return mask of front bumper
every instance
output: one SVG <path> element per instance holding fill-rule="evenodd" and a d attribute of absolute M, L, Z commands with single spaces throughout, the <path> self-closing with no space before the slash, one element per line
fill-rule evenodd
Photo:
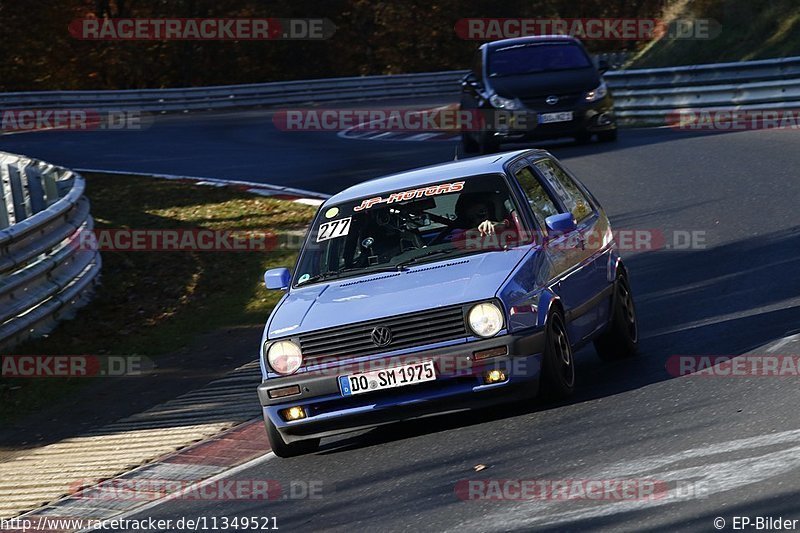
<path fill-rule="evenodd" d="M 595 102 L 580 102 L 576 105 L 564 106 L 557 105 L 552 107 L 537 109 L 527 109 L 513 112 L 511 118 L 493 119 L 487 119 L 484 123 L 488 126 L 483 134 L 497 143 L 517 142 L 527 140 L 547 139 L 613 130 L 617 128 L 613 99 L 609 95 Z M 569 121 L 547 123 L 539 123 L 539 115 L 543 113 L 557 113 L 560 112 L 573 112 L 573 119 Z"/>
<path fill-rule="evenodd" d="M 358 363 L 284 377 L 265 380 L 257 389 L 264 417 L 273 423 L 287 443 L 308 438 L 323 437 L 428 415 L 466 410 L 533 396 L 537 393 L 541 366 L 541 356 L 544 346 L 544 331 L 540 330 L 522 335 L 503 335 L 494 338 L 425 350 L 380 359 L 381 368 L 406 364 L 414 361 L 433 360 L 437 373 L 437 380 L 407 386 L 350 396 L 342 396 L 337 376 L 365 371 Z M 288 398 L 270 398 L 268 391 L 297 384 L 301 392 Z M 300 406 L 306 412 L 306 418 L 289 422 L 281 414 L 287 407 Z M 474 361 L 474 352 L 506 347 L 507 355 L 493 357 L 479 361 Z M 503 370 L 507 380 L 486 385 L 483 378 L 486 372 L 494 369 Z"/>

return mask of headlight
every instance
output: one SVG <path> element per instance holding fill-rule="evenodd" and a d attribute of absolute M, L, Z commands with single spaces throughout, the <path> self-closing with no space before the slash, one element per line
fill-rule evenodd
<path fill-rule="evenodd" d="M 475 334 L 481 337 L 491 337 L 495 335 L 502 329 L 504 321 L 501 309 L 493 303 L 482 303 L 474 306 L 468 313 L 468 322 L 470 327 Z"/>
<path fill-rule="evenodd" d="M 283 341 L 278 341 L 270 345 L 267 351 L 267 361 L 270 367 L 276 372 L 280 374 L 290 374 L 294 372 L 301 366 L 302 360 L 302 355 L 299 346 L 291 341 L 285 340 Z"/>
<path fill-rule="evenodd" d="M 608 91 L 606 83 L 603 80 L 600 85 L 596 88 L 585 95 L 585 100 L 591 102 L 599 100 L 605 97 Z"/>
<path fill-rule="evenodd" d="M 499 109 L 513 110 L 519 108 L 520 104 L 514 99 L 510 99 L 504 98 L 494 93 L 489 100 L 492 106 Z"/>

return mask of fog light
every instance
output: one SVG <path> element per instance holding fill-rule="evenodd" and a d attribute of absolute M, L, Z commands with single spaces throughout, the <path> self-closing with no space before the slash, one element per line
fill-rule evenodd
<path fill-rule="evenodd" d="M 292 421 L 302 419 L 306 417 L 305 413 L 304 408 L 297 406 L 284 410 L 282 413 L 284 418 L 288 421 Z"/>
<path fill-rule="evenodd" d="M 505 381 L 506 380 L 506 376 L 504 372 L 500 370 L 495 369 L 490 371 L 485 374 L 484 380 L 486 384 L 492 384 Z"/>
<path fill-rule="evenodd" d="M 609 115 L 608 113 L 603 113 L 598 117 L 597 124 L 601 126 L 608 125 L 612 123 L 612 119 Z"/>

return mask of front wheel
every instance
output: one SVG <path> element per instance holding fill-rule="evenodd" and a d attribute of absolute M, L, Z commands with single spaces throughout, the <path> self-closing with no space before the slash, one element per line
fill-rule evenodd
<path fill-rule="evenodd" d="M 626 276 L 620 276 L 617 280 L 613 300 L 610 321 L 606 331 L 595 340 L 594 344 L 599 357 L 604 360 L 608 361 L 628 358 L 636 355 L 638 347 L 638 321 L 631 291 Z"/>
<path fill-rule="evenodd" d="M 276 427 L 269 419 L 265 417 L 265 424 L 268 438 L 272 450 L 276 456 L 283 458 L 292 457 L 315 452 L 318 448 L 320 443 L 320 438 L 308 439 L 291 443 L 286 443 L 283 439 Z"/>
<path fill-rule="evenodd" d="M 550 315 L 545 336 L 545 347 L 542 364 L 542 392 L 545 399 L 556 400 L 565 398 L 573 394 L 575 383 L 575 367 L 572 347 L 567 333 L 564 319 L 560 311 L 556 310 Z"/>

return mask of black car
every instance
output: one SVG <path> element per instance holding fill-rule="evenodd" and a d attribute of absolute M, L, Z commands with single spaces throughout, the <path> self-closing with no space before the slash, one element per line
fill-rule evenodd
<path fill-rule="evenodd" d="M 462 138 L 465 151 L 488 153 L 497 150 L 501 144 L 526 140 L 565 137 L 574 137 L 580 142 L 588 142 L 595 133 L 600 141 L 613 141 L 618 137 L 612 97 L 601 74 L 607 70 L 607 64 L 602 61 L 596 66 L 579 40 L 568 36 L 535 36 L 501 40 L 484 44 L 476 51 L 471 70 L 463 79 L 460 108 L 464 116 L 477 116 L 479 120 L 468 120 L 462 123 Z"/>

